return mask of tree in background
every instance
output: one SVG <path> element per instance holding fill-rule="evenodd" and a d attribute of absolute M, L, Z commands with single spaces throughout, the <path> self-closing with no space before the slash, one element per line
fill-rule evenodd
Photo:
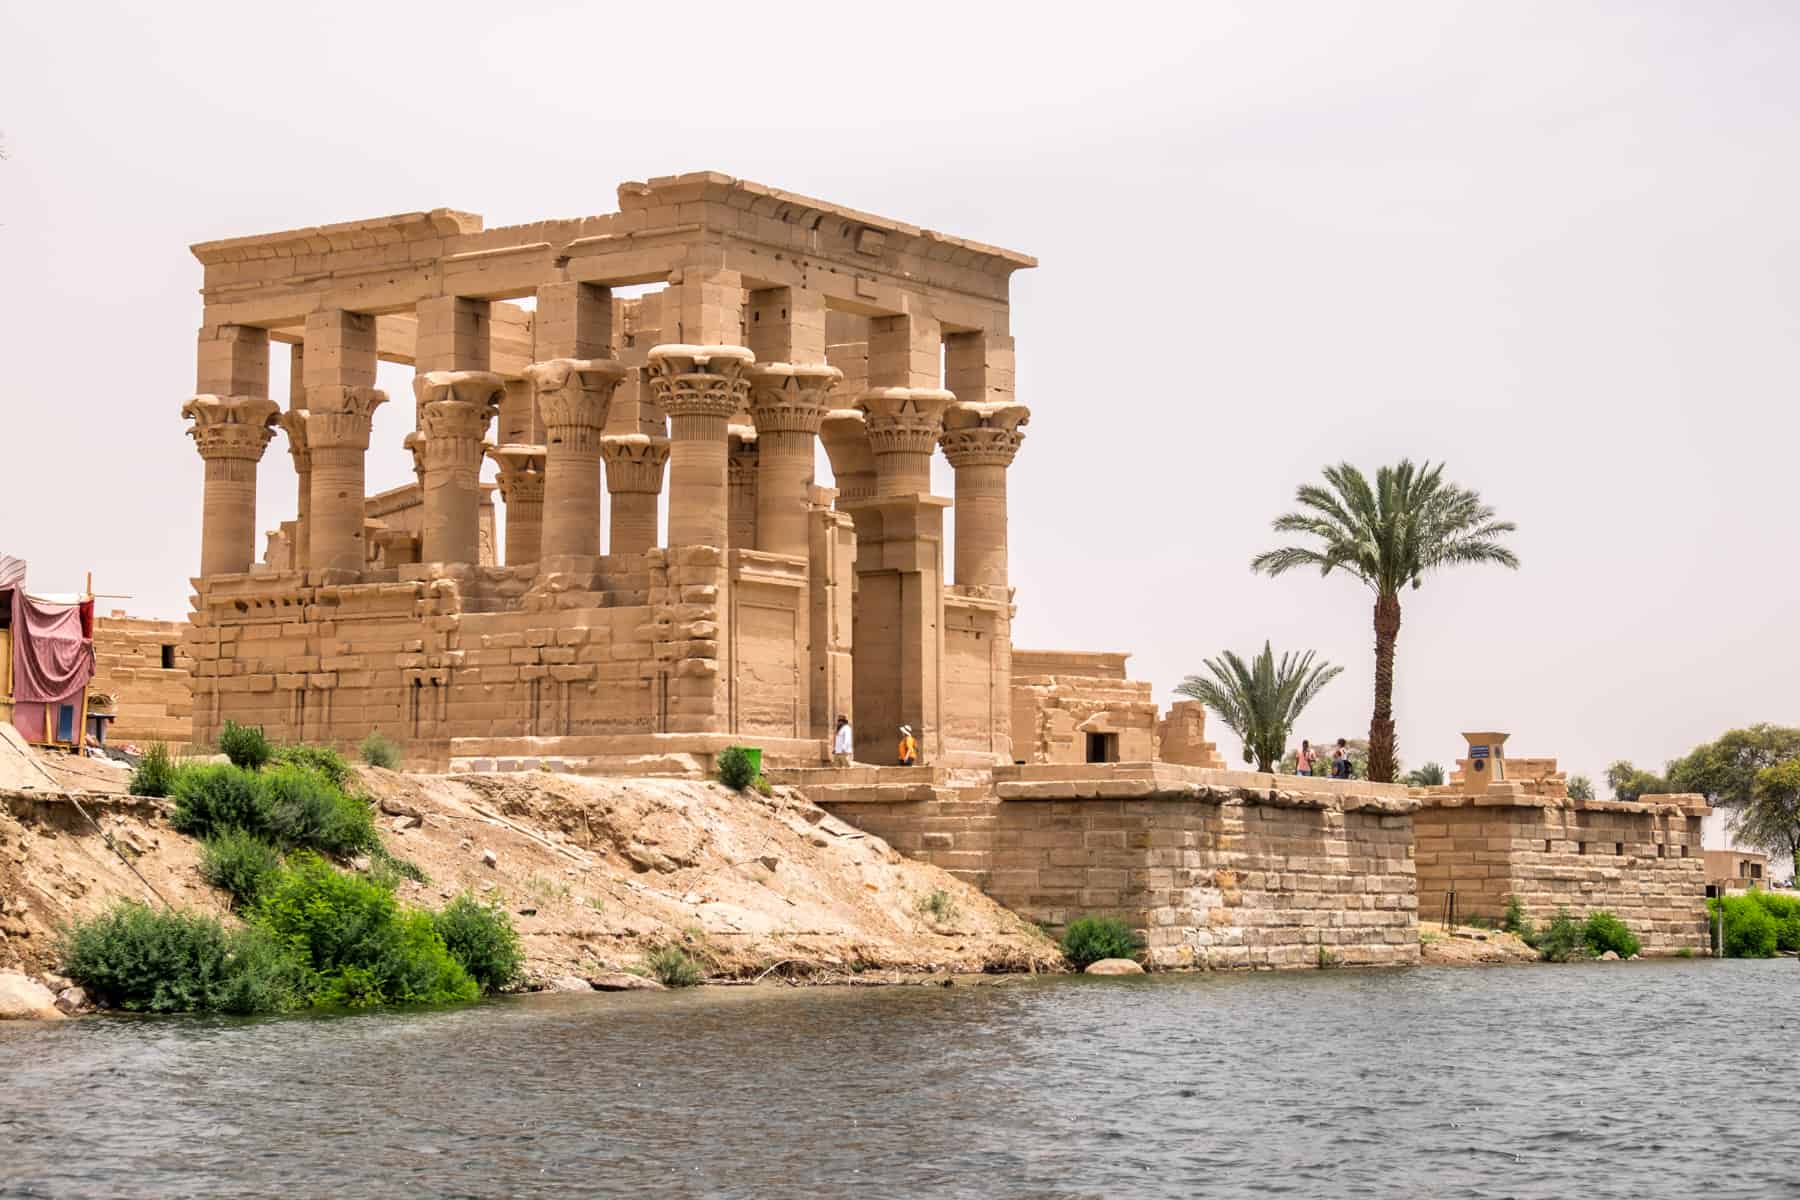
<path fill-rule="evenodd" d="M 1406 774 L 1404 781 L 1408 786 L 1415 787 L 1441 786 L 1445 783 L 1446 773 L 1442 765 L 1435 762 L 1427 762 L 1420 767 Z"/>
<path fill-rule="evenodd" d="M 1518 557 L 1498 539 L 1516 529 L 1512 523 L 1496 520 L 1494 510 L 1482 504 L 1478 493 L 1442 480 L 1443 464 L 1418 466 L 1403 458 L 1396 466 L 1379 468 L 1373 487 L 1358 469 L 1345 462 L 1323 470 L 1328 487 L 1311 484 L 1299 486 L 1295 497 L 1301 509 L 1278 517 L 1272 525 L 1276 532 L 1306 534 L 1315 544 L 1287 546 L 1259 554 L 1252 560 L 1252 569 L 1275 577 L 1297 567 L 1317 567 L 1323 576 L 1341 569 L 1355 576 L 1374 592 L 1375 656 L 1374 708 L 1370 726 L 1369 779 L 1392 783 L 1397 770 L 1397 749 L 1392 708 L 1394 661 L 1401 616 L 1399 593 L 1403 587 L 1419 588 L 1425 574 L 1445 566 L 1491 562 L 1517 569 Z"/>
<path fill-rule="evenodd" d="M 1732 834 L 1739 840 L 1776 854 L 1786 854 L 1795 867 L 1796 878 L 1800 880 L 1800 758 L 1791 758 L 1758 771 L 1753 783 L 1749 801 L 1735 810 L 1729 824 Z"/>
<path fill-rule="evenodd" d="M 1645 795 L 1669 794 L 1674 790 L 1666 779 L 1651 772 L 1638 769 L 1629 760 L 1618 760 L 1609 766 L 1606 773 L 1607 782 L 1617 800 L 1634 801 Z"/>
<path fill-rule="evenodd" d="M 1230 650 L 1204 664 L 1211 677 L 1190 674 L 1174 691 L 1200 701 L 1212 710 L 1242 739 L 1244 761 L 1256 763 L 1260 771 L 1270 772 L 1281 757 L 1289 732 L 1299 715 L 1325 685 L 1344 669 L 1323 662 L 1313 665 L 1314 651 L 1298 655 L 1284 652 L 1278 665 L 1267 640 L 1264 649 L 1249 665 Z"/>
<path fill-rule="evenodd" d="M 1800 729 L 1760 723 L 1747 728 L 1728 731 L 1713 742 L 1703 744 L 1684 757 L 1668 764 L 1669 791 L 1702 793 L 1712 805 L 1739 810 L 1752 802 L 1754 786 L 1761 772 L 1780 763 L 1800 759 Z"/>
<path fill-rule="evenodd" d="M 1591 800 L 1595 798 L 1594 788 L 1592 782 L 1587 776 L 1578 774 L 1569 778 L 1566 785 L 1568 797 L 1575 800 Z"/>

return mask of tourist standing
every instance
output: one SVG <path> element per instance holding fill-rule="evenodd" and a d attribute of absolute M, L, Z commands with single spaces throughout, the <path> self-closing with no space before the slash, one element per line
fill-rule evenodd
<path fill-rule="evenodd" d="M 1331 766 L 1331 778 L 1347 779 L 1351 777 L 1350 760 L 1346 739 L 1340 737 L 1333 752 Z"/>
<path fill-rule="evenodd" d="M 853 764 L 853 734 L 852 727 L 847 716 L 841 714 L 837 717 L 836 728 L 832 748 L 832 760 L 834 767 L 847 768 Z"/>
<path fill-rule="evenodd" d="M 1301 747 L 1297 755 L 1296 766 L 1296 775 L 1301 776 L 1312 776 L 1315 756 L 1308 740 L 1303 739 Z"/>
<path fill-rule="evenodd" d="M 917 759 L 917 748 L 910 725 L 901 725 L 897 756 L 899 765 L 904 766 L 915 766 Z"/>

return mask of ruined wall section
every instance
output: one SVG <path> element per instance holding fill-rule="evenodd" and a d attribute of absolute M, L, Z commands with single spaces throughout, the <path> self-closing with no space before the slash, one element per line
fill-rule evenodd
<path fill-rule="evenodd" d="M 186 624 L 115 615 L 95 620 L 94 639 L 96 674 L 89 686 L 90 704 L 97 693 L 112 696 L 115 717 L 107 736 L 108 745 L 134 744 L 142 748 L 158 740 L 179 751 L 193 742 L 191 671 L 194 663 L 185 646 Z"/>
<path fill-rule="evenodd" d="M 949 588 L 945 590 L 944 605 L 943 700 L 942 717 L 947 760 L 1009 765 L 1014 761 L 1013 722 L 1007 701 L 1012 697 L 1013 652 L 1011 645 L 1012 604 L 983 594 L 979 589 Z"/>
<path fill-rule="evenodd" d="M 1149 683 L 1127 679 L 1124 653 L 1024 650 L 1014 648 L 1011 655 L 1012 716 L 1012 745 L 1014 760 L 1030 764 L 1053 763 L 1082 764 L 1088 761 L 1088 733 L 1115 735 L 1113 762 L 1150 762 L 1155 756 L 1157 711 Z"/>
<path fill-rule="evenodd" d="M 808 792 L 835 815 L 890 842 L 898 850 L 953 872 L 1028 919 L 1058 930 L 1076 915 L 1114 915 L 1144 933 L 1148 961 L 1161 966 L 1238 967 L 1316 967 L 1325 962 L 1355 965 L 1409 964 L 1419 961 L 1417 884 L 1412 859 L 1414 806 L 1402 789 L 1319 780 L 1300 793 L 1272 776 L 1143 765 L 1020 768 L 999 771 L 990 787 L 957 784 L 950 776 L 892 783 L 842 784 Z"/>
<path fill-rule="evenodd" d="M 1701 797 L 1670 797 L 1656 804 L 1563 799 L 1492 793 L 1477 797 L 1430 795 L 1415 817 L 1420 912 L 1427 919 L 1441 919 L 1448 893 L 1454 890 L 1458 917 L 1500 918 L 1510 896 L 1518 896 L 1530 919 L 1541 925 L 1563 907 L 1579 918 L 1599 909 L 1611 910 L 1642 939 L 1645 953 L 1672 953 L 1683 948 L 1699 950 L 1708 947 L 1704 901 L 1705 871 L 1701 848 L 1701 822 L 1707 810 Z"/>

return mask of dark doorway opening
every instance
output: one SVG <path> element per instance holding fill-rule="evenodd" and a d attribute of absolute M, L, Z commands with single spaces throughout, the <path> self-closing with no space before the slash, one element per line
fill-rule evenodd
<path fill-rule="evenodd" d="M 1118 761 L 1118 735 L 1114 733 L 1087 733 L 1086 763 L 1106 763 Z"/>

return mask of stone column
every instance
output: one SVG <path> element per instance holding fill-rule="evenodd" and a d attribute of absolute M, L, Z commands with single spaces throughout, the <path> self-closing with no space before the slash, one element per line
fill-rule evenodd
<path fill-rule="evenodd" d="M 852 502 L 872 497 L 875 493 L 875 471 L 873 453 L 870 448 L 865 414 L 857 409 L 834 409 L 826 414 L 820 425 L 820 436 L 832 468 L 837 495 L 836 507 L 843 509 Z"/>
<path fill-rule="evenodd" d="M 864 394 L 861 401 L 876 469 L 876 494 L 881 497 L 926 494 L 931 492 L 931 461 L 942 426 L 944 410 L 957 399 L 950 392 L 935 388 L 883 387 Z"/>
<path fill-rule="evenodd" d="M 510 567 L 534 563 L 540 558 L 546 450 L 542 445 L 515 444 L 487 447 L 487 454 L 498 466 L 498 486 L 505 503 L 505 564 Z"/>
<path fill-rule="evenodd" d="M 559 358 L 531 364 L 525 371 L 536 391 L 538 409 L 545 427 L 545 496 L 540 560 L 562 556 L 600 556 L 600 470 L 601 440 L 614 392 L 629 370 L 616 360 Z"/>
<path fill-rule="evenodd" d="M 728 544 L 731 549 L 753 549 L 758 545 L 757 524 L 757 504 L 760 449 L 756 428 L 732 423 L 728 428 Z"/>
<path fill-rule="evenodd" d="M 747 372 L 751 386 L 751 412 L 759 435 L 759 462 L 756 501 L 756 548 L 772 553 L 805 557 L 810 549 L 809 489 L 814 479 L 815 441 L 827 413 L 831 390 L 842 377 L 840 370 L 826 365 L 795 365 L 777 363 L 754 366 Z"/>
<path fill-rule="evenodd" d="M 724 549 L 728 544 L 728 421 L 748 401 L 749 380 L 743 374 L 754 358 L 749 350 L 737 346 L 673 344 L 652 348 L 646 365 L 656 403 L 671 420 L 669 534 L 670 547 L 706 545 Z"/>
<path fill-rule="evenodd" d="M 480 560 L 480 471 L 485 431 L 504 395 L 504 380 L 498 374 L 482 371 L 432 371 L 414 379 L 414 387 L 421 417 L 425 460 L 421 547 L 421 560 L 426 563 L 477 564 Z"/>
<path fill-rule="evenodd" d="M 605 479 L 611 502 L 611 513 L 608 552 L 611 556 L 643 554 L 658 545 L 658 499 L 662 490 L 664 470 L 670 451 L 669 439 L 639 434 L 607 435 L 602 440 L 602 454 L 605 461 Z"/>
<path fill-rule="evenodd" d="M 297 495 L 297 511 L 292 549 L 292 561 L 295 569 L 304 570 L 310 564 L 311 458 L 307 430 L 308 414 L 303 407 L 291 407 L 289 411 L 279 415 L 278 422 L 286 435 L 298 482 Z"/>
<path fill-rule="evenodd" d="M 1005 589 L 1008 585 L 1008 537 L 1007 472 L 1023 439 L 1022 427 L 1029 422 L 1029 409 L 1017 403 L 955 403 L 946 410 L 940 444 L 955 473 L 955 549 L 954 582 L 958 585 Z"/>
<path fill-rule="evenodd" d="M 374 410 L 388 399 L 385 393 L 371 387 L 311 385 L 307 392 L 306 434 L 311 460 L 308 569 L 330 570 L 363 571 L 368 559 L 365 537 L 365 463 Z"/>
<path fill-rule="evenodd" d="M 199 395 L 182 405 L 181 415 L 194 421 L 188 432 L 204 462 L 203 525 L 200 575 L 207 576 L 248 572 L 254 560 L 256 535 L 256 466 L 271 438 L 278 405 L 264 397 Z"/>

